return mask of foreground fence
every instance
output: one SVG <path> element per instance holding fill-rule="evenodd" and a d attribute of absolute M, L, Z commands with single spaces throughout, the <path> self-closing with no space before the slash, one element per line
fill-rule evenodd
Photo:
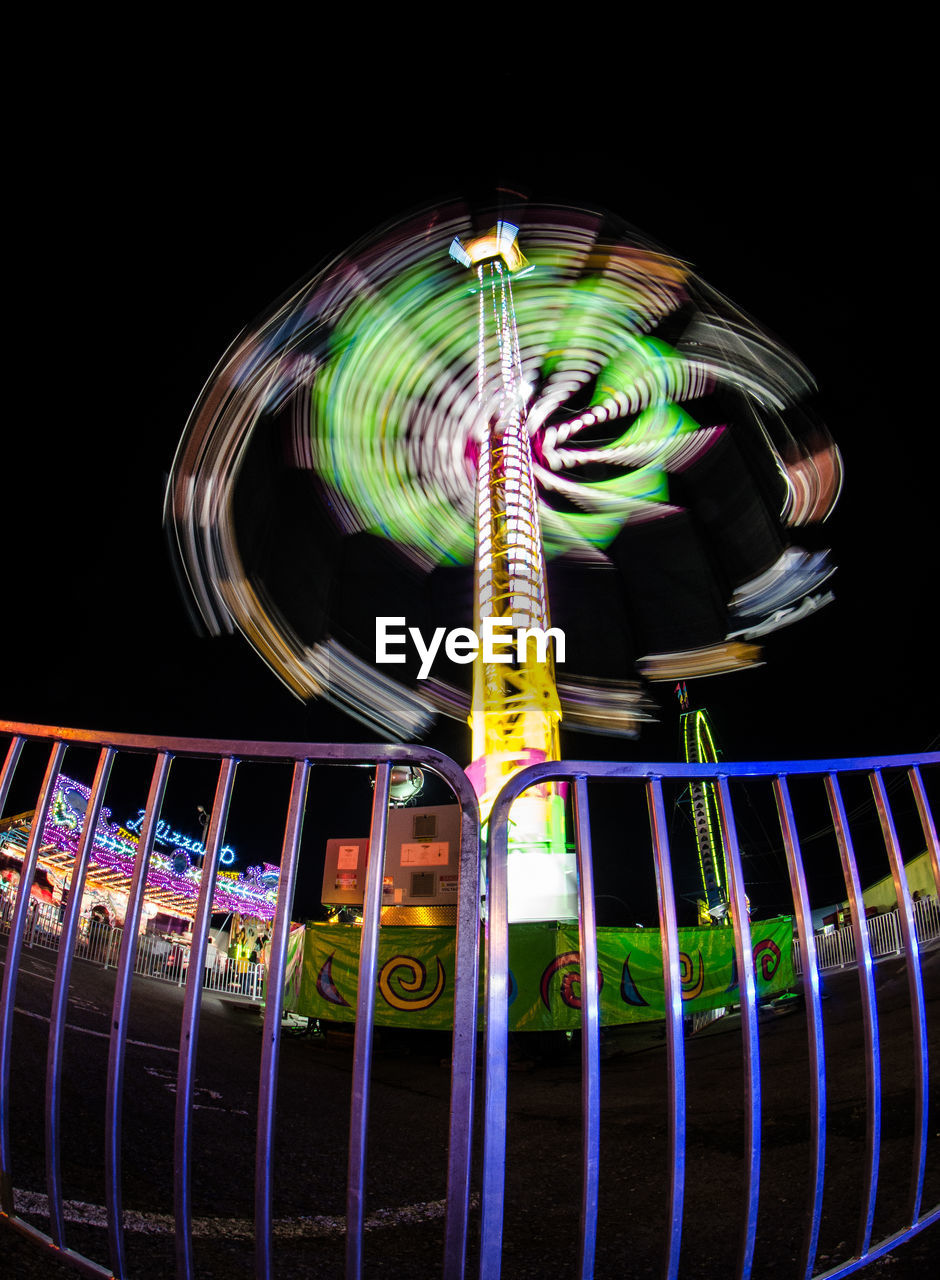
<path fill-rule="evenodd" d="M 369 858 L 364 896 L 349 1122 L 345 1233 L 345 1275 L 358 1278 L 363 1272 L 370 1083 L 387 816 L 393 764 L 417 765 L 444 780 L 462 810 L 443 1258 L 425 1268 L 457 1280 L 466 1274 L 468 1256 L 479 1254 L 479 1275 L 495 1280 L 503 1265 L 506 1179 L 509 975 L 507 870 L 510 804 L 526 789 L 557 778 L 571 787 L 579 879 L 579 974 L 598 973 L 591 807 L 598 789 L 617 783 L 645 801 L 650 843 L 631 858 L 647 857 L 655 877 L 663 958 L 667 1099 L 662 1124 L 668 1156 L 662 1195 L 663 1276 L 676 1277 L 683 1245 L 687 1133 L 682 964 L 664 788 L 697 780 L 717 790 L 726 842 L 730 903 L 741 1011 L 744 1195 L 736 1276 L 751 1275 L 758 1224 L 762 1102 L 755 970 L 747 930 L 747 896 L 731 790 L 754 779 L 772 790 L 788 873 L 802 964 L 811 1170 L 799 1216 L 806 1221 L 796 1275 L 844 1276 L 940 1220 L 940 1206 L 923 1208 L 928 1135 L 929 1059 L 921 959 L 913 908 L 885 773 L 910 788 L 936 884 L 940 883 L 937 837 L 923 774 L 940 763 L 940 754 L 882 759 L 680 766 L 567 762 L 529 767 L 509 781 L 490 815 L 486 881 L 485 1024 L 481 1230 L 478 1244 L 470 1231 L 479 970 L 480 832 L 476 799 L 462 769 L 441 754 L 418 748 L 145 739 L 0 723 L 10 741 L 0 777 L 0 804 L 4 804 L 26 741 L 46 742 L 50 750 L 23 866 L 23 883 L 31 883 L 38 859 L 40 834 L 66 750 L 98 748 L 98 762 L 57 949 L 45 1075 L 45 1161 L 49 1230 L 41 1231 L 15 1210 L 16 1167 L 10 1137 L 10 1080 L 17 986 L 27 931 L 28 895 L 18 895 L 7 939 L 0 1007 L 0 1208 L 5 1224 L 90 1276 L 126 1276 L 122 1105 L 131 985 L 145 881 L 172 759 L 190 757 L 216 759 L 218 770 L 181 1014 L 172 1147 L 176 1275 L 193 1276 L 193 1114 L 202 981 L 212 905 L 211 894 L 240 760 L 288 761 L 293 779 L 282 829 L 279 893 L 271 943 L 259 1078 L 254 1167 L 254 1271 L 259 1278 L 273 1275 L 272 1159 L 288 934 L 310 770 L 313 764 L 366 766 L 375 773 Z M 81 894 L 95 828 L 115 759 L 124 752 L 153 756 L 149 795 L 116 963 L 105 1106 L 105 1188 L 108 1262 L 92 1259 L 68 1247 L 61 1172 L 62 1128 L 75 1118 L 62 1112 L 63 1044 L 72 962 L 78 951 Z M 824 786 L 852 917 L 865 1049 L 865 1151 L 862 1204 L 852 1258 L 834 1267 L 816 1258 L 826 1169 L 827 1066 L 816 941 L 791 786 L 811 776 Z M 847 776 L 869 778 L 895 890 L 911 1015 L 910 1087 L 913 1099 L 910 1192 L 898 1221 L 878 1241 L 872 1239 L 881 1145 L 881 1062 L 871 934 L 865 918 L 853 834 L 841 792 Z M 601 1128 L 601 1034 L 597 985 L 581 983 L 581 1207 L 577 1275 L 596 1275 Z M 515 1252 L 525 1255 L 527 1240 L 514 1239 Z"/>
<path fill-rule="evenodd" d="M 740 1277 L 750 1276 L 755 1252 L 761 1170 L 761 1074 L 754 961 L 746 928 L 747 900 L 730 781 L 764 777 L 772 783 L 793 898 L 797 935 L 803 962 L 802 989 L 805 996 L 812 1165 L 806 1202 L 805 1228 L 798 1275 L 814 1276 L 825 1180 L 827 1076 L 819 975 L 809 893 L 790 790 L 794 777 L 820 776 L 824 781 L 852 916 L 866 1042 L 866 1183 L 853 1257 L 845 1264 L 823 1270 L 826 1277 L 845 1276 L 940 1220 L 940 1204 L 922 1210 L 928 1134 L 929 1062 L 924 994 L 912 901 L 883 772 L 889 768 L 904 768 L 915 800 L 936 886 L 940 886 L 940 847 L 920 767 L 940 761 L 935 753 L 922 757 L 708 766 L 624 765 L 582 762 L 537 765 L 523 770 L 505 785 L 491 813 L 488 838 L 487 1033 L 481 1247 L 481 1276 L 499 1277 L 503 1250 L 508 1044 L 508 856 L 511 805 L 527 789 L 556 779 L 572 783 L 579 874 L 580 974 L 599 974 L 592 860 L 592 832 L 587 783 L 637 779 L 646 789 L 663 951 L 668 1069 L 667 1139 L 669 1155 L 664 1276 L 677 1276 L 682 1245 L 686 1158 L 686 1089 L 682 972 L 663 782 L 704 780 L 716 788 L 728 865 L 731 916 L 739 981 L 743 1056 L 745 1193 L 736 1273 Z M 913 1026 L 911 1076 L 914 1098 L 914 1133 L 909 1204 L 897 1231 L 877 1242 L 872 1241 L 881 1141 L 881 1059 L 871 946 L 851 831 L 842 795 L 841 777 L 859 772 L 869 777 L 897 896 Z M 600 1133 L 600 1040 L 598 984 L 582 981 L 582 1159 L 579 1276 L 593 1276 L 596 1256 Z"/>
<path fill-rule="evenodd" d="M 449 783 L 462 814 L 457 925 L 457 959 L 452 1086 L 452 1123 L 448 1149 L 447 1267 L 459 1273 L 465 1253 L 470 1193 L 470 1123 L 473 1110 L 479 915 L 479 824 L 476 800 L 465 774 L 445 755 L 416 749 L 152 739 L 0 724 L 11 738 L 0 776 L 1 812 L 27 739 L 48 740 L 50 749 L 21 872 L 22 883 L 33 883 L 41 835 L 67 748 L 100 746 L 59 943 L 50 1022 L 46 1078 L 45 1132 L 49 1233 L 41 1232 L 15 1212 L 9 1107 L 11 1051 L 17 982 L 30 902 L 27 894 L 18 895 L 7 940 L 0 1008 L 0 1210 L 7 1223 L 87 1274 L 105 1276 L 127 1274 L 122 1180 L 122 1097 L 131 985 L 146 879 L 171 764 L 175 757 L 216 758 L 218 773 L 192 935 L 192 956 L 182 1010 L 177 1080 L 174 1149 L 174 1205 L 177 1275 L 193 1275 L 192 1194 L 192 1121 L 202 985 L 191 976 L 202 971 L 212 911 L 212 894 L 239 760 L 291 761 L 293 776 L 282 839 L 278 901 L 269 949 L 269 989 L 265 1008 L 255 1161 L 255 1274 L 271 1275 L 274 1113 L 290 917 L 311 764 L 368 765 L 376 770 L 370 846 L 377 853 L 368 866 L 353 1071 L 354 1112 L 349 1130 L 348 1273 L 359 1274 L 365 1199 L 365 1159 L 378 929 L 391 768 L 393 763 L 419 765 Z M 105 1194 L 110 1260 L 107 1266 L 76 1254 L 67 1246 L 60 1167 L 63 1119 L 60 1110 L 65 1019 L 82 896 L 92 844 L 111 772 L 119 752 L 147 753 L 155 758 L 116 968 L 106 1102 Z"/>

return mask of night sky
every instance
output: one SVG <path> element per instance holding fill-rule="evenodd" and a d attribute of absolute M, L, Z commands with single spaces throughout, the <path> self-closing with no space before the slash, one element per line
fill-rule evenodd
<path fill-rule="evenodd" d="M 689 146 L 682 164 L 605 142 L 580 147 L 576 163 L 560 164 L 558 140 L 536 131 L 511 161 L 496 163 L 411 135 L 402 122 L 375 124 L 363 139 L 311 137 L 305 150 L 282 138 L 270 151 L 207 118 L 183 129 L 148 118 L 128 146 L 116 120 L 81 138 L 68 131 L 25 188 L 17 251 L 31 269 L 22 308 L 24 362 L 7 376 L 24 393 L 21 419 L 8 416 L 5 479 L 7 554 L 0 715 L 9 720 L 127 732 L 260 739 L 364 741 L 362 727 L 325 705 L 301 706 L 240 638 L 198 638 L 172 573 L 161 524 L 163 485 L 186 418 L 213 366 L 237 333 L 302 276 L 381 222 L 451 196 L 489 197 L 500 186 L 540 201 L 609 208 L 682 259 L 796 353 L 818 380 L 822 413 L 843 453 L 846 487 L 823 540 L 840 568 L 830 585 L 837 600 L 817 616 L 766 639 L 763 668 L 690 683 L 693 700 L 709 709 L 726 759 L 856 756 L 937 748 L 936 662 L 937 434 L 928 384 L 933 329 L 930 267 L 937 209 L 927 176 L 913 161 L 918 145 L 874 144 L 867 132 L 769 122 L 757 145 Z M 572 734 L 562 739 L 568 757 L 677 760 L 678 718 L 670 686 L 658 685 L 662 720 L 635 742 Z M 446 720 L 428 741 L 466 764 L 469 732 Z"/>

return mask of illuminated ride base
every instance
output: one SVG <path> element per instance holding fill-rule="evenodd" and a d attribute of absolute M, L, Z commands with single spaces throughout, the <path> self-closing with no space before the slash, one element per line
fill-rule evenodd
<path fill-rule="evenodd" d="M 450 256 L 477 274 L 478 284 L 477 398 L 483 430 L 477 466 L 474 631 L 480 636 L 485 619 L 494 619 L 495 651 L 504 660 L 487 662 L 483 646 L 474 660 L 471 710 L 472 762 L 467 771 L 479 798 L 484 825 L 497 794 L 508 778 L 530 764 L 561 760 L 559 730 L 562 712 L 555 682 L 554 656 L 550 641 L 530 636 L 514 644 L 521 628 L 549 636 L 550 624 L 544 559 L 526 413 L 527 388 L 524 381 L 510 277 L 527 267 L 516 240 L 518 228 L 502 220 L 488 233 L 464 244 L 455 237 Z M 577 917 L 576 863 L 566 844 L 565 799 L 556 784 L 544 784 L 528 792 L 513 805 L 508 865 L 511 921 Z"/>

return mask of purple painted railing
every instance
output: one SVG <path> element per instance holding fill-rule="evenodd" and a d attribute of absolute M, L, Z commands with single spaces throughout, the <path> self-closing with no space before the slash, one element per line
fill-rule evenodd
<path fill-rule="evenodd" d="M 0 1220 L 85 1274 L 102 1277 L 126 1275 L 121 1168 L 123 1075 L 131 985 L 147 871 L 171 762 L 176 758 L 215 758 L 220 767 L 207 840 L 184 999 L 177 1078 L 174 1147 L 175 1228 L 177 1276 L 193 1276 L 191 1178 L 194 1077 L 203 984 L 191 974 L 203 975 L 212 904 L 209 889 L 215 880 L 237 761 L 292 761 L 293 779 L 283 833 L 278 900 L 270 947 L 258 1099 L 259 1115 L 255 1159 L 255 1275 L 272 1275 L 272 1158 L 284 973 L 308 779 L 311 764 L 369 765 L 377 776 L 369 847 L 384 851 L 389 776 L 393 764 L 417 765 L 445 780 L 462 810 L 456 945 L 455 1006 L 444 1264 L 447 1275 L 462 1276 L 467 1247 L 477 1012 L 479 915 L 479 818 L 476 798 L 463 770 L 441 752 L 404 746 L 268 743 L 135 737 L 0 722 L 9 742 L 0 776 L 0 814 L 27 740 L 49 743 L 49 756 L 21 872 L 21 883 L 32 884 L 38 860 L 40 838 L 67 748 L 97 746 L 100 753 L 60 935 L 49 1032 L 46 1083 L 46 1185 L 51 1231 L 44 1233 L 16 1214 L 9 1119 L 11 1049 L 17 981 L 31 898 L 18 893 L 7 939 L 0 1007 Z M 67 1247 L 59 1162 L 62 1123 L 60 1100 L 66 1004 L 90 848 L 115 755 L 120 752 L 146 753 L 155 759 L 118 959 L 111 1027 L 106 1106 L 106 1203 L 110 1259 L 106 1266 Z M 347 1194 L 347 1276 L 360 1276 L 365 1192 L 365 1139 L 368 1116 L 372 1023 L 382 885 L 381 858 L 371 859 L 362 933 L 358 1012 L 355 1035 Z"/>
<path fill-rule="evenodd" d="M 765 778 L 773 787 L 792 893 L 806 1011 L 810 1087 L 808 1103 L 813 1155 L 800 1276 L 846 1276 L 940 1220 L 940 1205 L 922 1210 L 928 1127 L 928 1056 L 925 1005 L 913 905 L 883 775 L 885 770 L 904 770 L 915 802 L 935 886 L 940 887 L 940 849 L 921 771 L 940 764 L 940 752 L 921 755 L 827 761 L 666 765 L 567 762 L 533 765 L 511 778 L 493 806 L 488 833 L 487 884 L 489 911 L 486 939 L 486 1076 L 480 1276 L 497 1280 L 501 1270 L 505 1189 L 509 978 L 507 866 L 511 804 L 526 789 L 553 779 L 574 784 L 580 893 L 580 973 L 597 971 L 595 909 L 591 887 L 591 832 L 586 783 L 632 782 L 646 790 L 662 944 L 669 1088 L 667 1121 L 670 1169 L 663 1275 L 671 1280 L 678 1274 L 682 1233 L 686 1157 L 685 1062 L 678 936 L 662 782 L 712 781 L 717 789 L 725 837 L 743 1045 L 745 1198 L 736 1275 L 743 1280 L 751 1275 L 755 1248 L 761 1164 L 761 1080 L 754 964 L 745 922 L 748 910 L 730 782 Z M 806 876 L 789 787 L 790 779 L 815 776 L 824 782 L 850 904 L 866 1040 L 866 1189 L 854 1256 L 839 1266 L 815 1272 L 824 1185 L 827 1083 L 819 971 Z M 878 1175 L 882 1107 L 880 1054 L 872 954 L 850 827 L 842 799 L 840 777 L 861 773 L 869 778 L 896 894 L 913 1024 L 914 1143 L 909 1212 L 893 1233 L 874 1244 L 871 1239 Z M 582 1224 L 578 1275 L 584 1280 L 594 1275 L 598 1194 L 599 1072 L 599 998 L 596 983 L 582 981 Z"/>
<path fill-rule="evenodd" d="M 940 763 L 940 753 L 879 759 L 679 766 L 566 762 L 531 767 L 509 780 L 490 818 L 486 884 L 485 1083 L 482 1216 L 479 1275 L 495 1280 L 502 1266 L 508 1064 L 509 999 L 507 869 L 510 805 L 524 789 L 550 778 L 570 783 L 579 871 L 581 973 L 597 971 L 597 949 L 589 785 L 618 783 L 644 791 L 651 835 L 646 852 L 655 880 L 662 942 L 668 1099 L 664 1123 L 669 1153 L 662 1222 L 665 1277 L 676 1277 L 682 1248 L 686 1165 L 686 1066 L 677 915 L 664 786 L 706 779 L 717 787 L 725 833 L 742 1039 L 745 1186 L 737 1276 L 752 1274 L 761 1168 L 761 1080 L 754 970 L 746 924 L 748 903 L 732 793 L 748 779 L 772 789 L 785 854 L 801 960 L 810 1080 L 807 1099 L 812 1156 L 799 1275 L 844 1276 L 940 1220 L 940 1206 L 923 1209 L 928 1119 L 928 1052 L 921 958 L 913 907 L 884 773 L 901 778 L 913 797 L 935 882 L 940 885 L 936 831 L 923 776 Z M 9 743 L 0 774 L 0 814 L 27 741 L 46 743 L 49 754 L 23 865 L 23 883 L 31 883 L 39 856 L 40 833 L 67 750 L 98 748 L 99 758 L 58 945 L 48 1041 L 45 1110 L 46 1192 L 50 1224 L 47 1234 L 24 1220 L 14 1206 L 15 1171 L 10 1141 L 10 1064 L 18 974 L 28 925 L 29 895 L 17 895 L 6 946 L 0 1006 L 0 1222 L 87 1275 L 127 1275 L 123 1216 L 122 1109 L 131 979 L 134 971 L 143 892 L 171 762 L 182 756 L 215 759 L 219 769 L 194 928 L 189 975 L 202 976 L 212 906 L 211 893 L 240 760 L 286 761 L 294 769 L 282 838 L 279 893 L 269 955 L 254 1171 L 255 1275 L 270 1278 L 273 1264 L 272 1165 L 284 972 L 308 781 L 312 764 L 368 766 L 375 777 L 368 874 L 364 905 L 353 1063 L 346 1210 L 346 1276 L 358 1280 L 362 1273 L 369 1089 L 390 770 L 401 762 L 434 772 L 450 786 L 462 815 L 443 1276 L 462 1280 L 468 1266 L 479 958 L 480 840 L 477 801 L 462 769 L 439 752 L 413 747 L 156 739 L 0 723 Z M 68 1247 L 59 1165 L 63 1122 L 60 1105 L 65 1018 L 91 841 L 115 758 L 121 753 L 144 753 L 155 761 L 116 969 L 108 1061 L 105 1168 L 108 1262 L 95 1261 Z M 829 1270 L 816 1270 L 825 1163 L 827 1080 L 819 972 L 806 876 L 789 781 L 815 775 L 824 787 L 851 914 L 866 1054 L 866 1151 L 863 1204 L 853 1258 Z M 841 778 L 868 776 L 897 896 L 899 932 L 912 1014 L 913 1161 L 908 1209 L 893 1231 L 875 1243 L 871 1237 L 880 1156 L 881 1068 L 872 951 Z M 192 1276 L 192 1114 L 203 983 L 186 978 L 175 1092 L 174 1197 L 177 1276 Z M 580 1277 L 595 1276 L 598 1234 L 601 1068 L 599 999 L 593 982 L 582 987 L 582 1087 Z"/>

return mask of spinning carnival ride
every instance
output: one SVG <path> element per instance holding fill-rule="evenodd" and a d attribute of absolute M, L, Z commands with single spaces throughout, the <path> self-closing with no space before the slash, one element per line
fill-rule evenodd
<path fill-rule="evenodd" d="M 826 556 L 790 546 L 788 529 L 826 518 L 838 495 L 842 472 L 838 450 L 805 409 L 813 384 L 803 367 L 679 262 L 604 214 L 526 206 L 495 216 L 457 207 L 433 210 L 370 237 L 311 277 L 234 343 L 213 374 L 187 425 L 171 473 L 164 516 L 203 622 L 211 633 L 238 628 L 298 697 L 326 696 L 383 737 L 417 738 L 439 713 L 470 720 L 473 738 L 471 774 L 485 816 L 505 777 L 528 763 L 559 758 L 559 726 L 634 737 L 654 707 L 642 682 L 727 672 L 759 661 L 754 639 L 809 613 L 831 598 L 818 590 L 833 569 Z M 566 847 L 562 798 L 545 788 L 513 811 L 519 847 L 560 853 Z M 564 670 L 531 638 L 510 662 L 468 652 L 487 620 L 566 636 Z M 422 637 L 452 629 L 467 641 L 420 663 L 407 644 L 405 621 Z M 400 623 L 404 652 L 378 654 L 376 621 Z"/>
<path fill-rule="evenodd" d="M 714 782 L 690 782 L 689 793 L 703 896 L 698 902 L 698 923 L 702 925 L 730 923 L 728 914 L 730 903 L 724 829 L 717 789 Z M 687 763 L 716 763 L 718 758 L 717 748 L 707 712 L 702 709 L 691 710 L 685 682 L 681 682 L 677 689 L 681 711 L 681 728 L 684 757 Z"/>

